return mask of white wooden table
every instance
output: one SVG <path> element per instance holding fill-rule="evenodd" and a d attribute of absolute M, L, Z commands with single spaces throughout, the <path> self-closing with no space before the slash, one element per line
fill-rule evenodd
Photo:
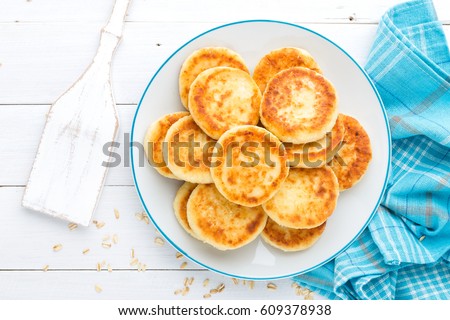
<path fill-rule="evenodd" d="M 225 283 L 225 289 L 210 299 L 299 299 L 290 279 L 275 281 L 277 290 L 269 290 L 266 282 L 236 284 L 230 279 L 203 269 L 183 257 L 177 258 L 175 249 L 167 243 L 160 245 L 153 240 L 160 236 L 152 225 L 139 218 L 142 209 L 133 184 L 130 168 L 124 163 L 119 167 L 111 169 L 94 219 L 106 223 L 101 229 L 94 226 L 69 230 L 67 223 L 21 208 L 21 200 L 44 124 L 49 105 L 73 83 L 90 62 L 97 48 L 100 28 L 105 24 L 113 5 L 113 0 L 0 0 L 0 272 L 0 299 L 40 298 L 54 299 L 202 299 L 203 295 L 220 284 Z M 120 142 L 123 148 L 124 134 L 130 132 L 131 120 L 142 93 L 152 75 L 166 58 L 183 43 L 205 30 L 228 22 L 251 19 L 272 19 L 298 23 L 325 35 L 347 50 L 359 63 L 364 64 L 377 28 L 377 22 L 388 7 L 403 1 L 397 0 L 363 1 L 359 0 L 317 0 L 313 1 L 283 0 L 278 1 L 266 0 L 133 0 L 127 18 L 122 42 L 114 58 L 112 79 L 120 117 Z M 450 10 L 445 0 L 436 0 L 435 4 L 441 21 Z M 184 287 L 185 278 L 194 278 L 187 295 L 174 294 Z M 115 234 L 118 240 L 110 249 L 102 247 L 103 238 L 112 243 Z M 446 34 L 450 33 L 449 20 L 444 20 Z M 62 243 L 62 249 L 55 253 L 52 247 Z M 130 264 L 132 248 L 137 259 Z M 96 284 L 103 289 L 99 294 L 95 289 Z M 209 285 L 203 286 L 204 279 L 209 279 Z M 120 215 L 118 220 L 115 216 L 115 209 Z M 101 271 L 96 270 L 100 262 Z"/>

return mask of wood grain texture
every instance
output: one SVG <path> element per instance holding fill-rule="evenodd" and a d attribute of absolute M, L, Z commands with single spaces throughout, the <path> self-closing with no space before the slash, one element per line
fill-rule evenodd
<path fill-rule="evenodd" d="M 393 4 L 403 2 L 402 0 L 383 0 L 371 1 L 345 0 L 335 1 L 331 0 L 311 1 L 306 4 L 301 4 L 296 0 L 285 0 L 277 2 L 270 0 L 250 0 L 246 1 L 232 0 L 227 1 L 213 0 L 198 0 L 194 1 L 174 0 L 134 0 L 126 21 L 146 21 L 159 22 L 163 21 L 192 22 L 219 21 L 227 22 L 231 21 L 256 18 L 293 20 L 306 22 L 331 21 L 352 22 L 356 21 L 360 22 L 373 23 L 378 21 L 381 14 Z M 48 0 L 30 1 L 3 0 L 2 5 L 10 10 L 0 10 L 0 20 L 12 22 L 17 21 L 104 21 L 107 17 L 107 12 L 111 10 L 114 0 L 95 1 L 81 0 L 74 2 L 69 0 L 57 1 Z M 356 19 L 350 20 L 350 15 Z"/>
<path fill-rule="evenodd" d="M 102 25 L 97 23 L 28 23 L 24 24 L 4 24 L 0 30 L 0 38 L 3 44 L 0 48 L 0 104 L 51 104 L 74 82 L 92 60 L 98 40 L 98 31 Z M 188 40 L 206 30 L 220 25 L 220 23 L 129 23 L 125 26 L 123 39 L 112 63 L 112 81 L 116 102 L 120 104 L 137 104 L 144 90 L 152 76 L 163 62 L 177 49 Z M 325 24 L 309 25 L 303 25 L 322 33 L 343 47 L 360 63 L 364 63 L 372 40 L 376 31 L 376 25 L 332 25 Z"/>
<path fill-rule="evenodd" d="M 248 283 L 244 284 L 241 280 L 237 285 L 229 278 L 207 271 L 149 271 L 143 272 L 115 271 L 111 272 L 55 271 L 40 272 L 25 271 L 18 272 L 10 271 L 0 271 L 0 283 L 2 287 L 0 294 L 0 299 L 57 299 L 82 299 L 86 300 L 99 299 L 132 299 L 136 300 L 157 299 L 204 300 L 203 295 L 223 283 L 225 287 L 223 291 L 212 295 L 208 300 L 236 299 L 254 300 L 258 299 L 277 300 L 296 300 L 303 299 L 305 295 L 297 295 L 295 288 L 291 288 L 292 280 L 287 279 L 274 282 L 277 287 L 275 291 L 267 288 L 268 281 L 254 282 L 253 290 Z M 194 278 L 193 283 L 189 287 L 189 291 L 186 295 L 174 294 L 177 290 L 181 291 L 184 287 L 185 278 Z M 98 294 L 95 290 L 96 284 L 102 288 L 102 292 Z M 203 286 L 204 279 L 209 279 L 208 285 Z M 320 296 L 314 295 L 316 299 Z"/>
<path fill-rule="evenodd" d="M 176 259 L 176 250 L 166 241 L 162 246 L 154 242 L 156 237 L 163 238 L 152 224 L 138 219 L 135 215 L 143 211 L 134 187 L 105 187 L 100 199 L 99 205 L 94 214 L 93 219 L 106 224 L 101 228 L 97 228 L 95 224 L 88 227 L 79 227 L 74 230 L 69 230 L 67 222 L 49 217 L 22 207 L 20 203 L 23 192 L 23 187 L 9 188 L 0 188 L 0 201 L 3 205 L 0 221 L 1 230 L 0 235 L 0 244 L 10 244 L 0 247 L 0 269 L 4 270 L 35 269 L 40 269 L 47 264 L 52 268 L 61 269 L 74 269 L 95 270 L 98 262 L 105 260 L 114 268 L 125 269 L 136 269 L 138 265 L 130 265 L 131 260 L 131 249 L 135 250 L 135 256 L 150 269 L 179 269 L 181 264 L 187 259 Z M 63 249 L 55 253 L 52 248 L 56 244 L 62 244 Z M 187 268 L 200 269 L 195 263 L 189 262 Z M 112 238 L 115 233 L 119 239 L 115 245 Z M 112 244 L 110 249 L 102 246 L 103 242 Z M 120 218 L 116 219 L 114 213 L 115 208 L 120 214 Z M 88 254 L 83 255 L 83 249 L 90 249 Z"/>
<path fill-rule="evenodd" d="M 50 105 L 85 69 L 91 61 L 98 44 L 99 30 L 107 20 L 115 0 L 66 0 L 0 0 L 0 202 L 2 206 L 0 217 L 0 299 L 40 298 L 45 299 L 83 298 L 88 299 L 201 299 L 206 290 L 200 285 L 204 278 L 211 278 L 211 287 L 223 282 L 227 287 L 217 299 L 297 299 L 290 285 L 291 280 L 275 281 L 279 288 L 273 292 L 266 289 L 266 282 L 256 283 L 254 291 L 241 285 L 235 286 L 229 279 L 202 269 L 189 261 L 186 270 L 180 270 L 181 263 L 187 260 L 175 258 L 176 250 L 166 243 L 161 247 L 153 241 L 159 236 L 152 225 L 136 219 L 135 213 L 143 211 L 134 189 L 130 168 L 123 165 L 110 169 L 95 218 L 106 223 L 100 230 L 94 226 L 69 230 L 66 223 L 21 208 L 20 202 Z M 325 35 L 347 50 L 359 63 L 364 64 L 376 31 L 378 21 L 385 10 L 403 0 L 362 1 L 358 0 L 324 0 L 310 1 L 306 4 L 297 0 L 274 1 L 270 0 L 227 1 L 209 0 L 190 1 L 182 0 L 133 0 L 126 21 L 123 40 L 112 65 L 112 84 L 119 107 L 120 130 L 118 138 L 122 146 L 124 134 L 130 131 L 132 117 L 141 95 L 152 75 L 166 58 L 181 45 L 201 32 L 228 22 L 247 19 L 276 19 L 301 24 Z M 446 0 L 434 0 L 439 18 L 446 24 L 444 28 L 446 35 L 450 35 L 450 2 Z M 175 290 L 182 289 L 185 277 L 196 277 L 190 293 L 184 297 L 173 294 Z M 135 256 L 150 269 L 146 272 L 138 272 L 136 265 L 130 266 L 131 247 L 135 249 Z M 117 233 L 119 241 L 108 249 L 102 247 L 103 238 Z M 114 268 L 113 273 L 93 271 L 103 260 Z M 51 247 L 60 242 L 64 247 L 58 252 L 54 252 Z M 95 284 L 101 285 L 104 291 L 99 294 L 94 291 Z M 119 211 L 121 219 L 115 220 L 114 209 Z M 48 264 L 50 270 L 45 273 L 40 270 Z M 81 254 L 86 247 L 90 249 L 88 255 Z M 118 150 L 123 159 L 123 147 Z"/>
<path fill-rule="evenodd" d="M 102 23 L 55 23 L 5 23 L 0 29 L 0 38 L 2 42 L 0 49 L 0 104 L 51 104 L 74 82 L 92 60 L 98 43 L 98 31 L 101 27 Z M 123 39 L 112 63 L 112 84 L 117 104 L 137 104 L 150 79 L 162 63 L 177 49 L 187 41 L 208 29 L 221 25 L 221 23 L 136 23 L 126 23 Z M 377 25 L 331 24 L 301 24 L 330 38 L 344 49 L 362 65 L 364 65 L 377 29 Z M 445 26 L 446 35 L 450 34 L 450 26 Z"/>

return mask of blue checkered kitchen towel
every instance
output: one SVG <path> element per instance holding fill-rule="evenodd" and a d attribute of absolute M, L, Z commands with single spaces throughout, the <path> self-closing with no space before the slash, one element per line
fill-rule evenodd
<path fill-rule="evenodd" d="M 344 252 L 334 260 L 313 271 L 295 278 L 298 283 L 328 298 L 339 299 L 450 299 L 450 54 L 442 27 L 438 21 L 432 2 L 428 0 L 417 0 L 398 5 L 389 10 L 381 19 L 377 35 L 367 62 L 366 69 L 378 89 L 387 111 L 393 139 L 392 156 L 392 170 L 386 193 L 376 215 L 361 236 Z"/>

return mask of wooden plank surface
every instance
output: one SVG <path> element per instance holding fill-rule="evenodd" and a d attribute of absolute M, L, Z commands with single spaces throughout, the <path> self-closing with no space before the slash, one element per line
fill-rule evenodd
<path fill-rule="evenodd" d="M 186 259 L 176 259 L 176 250 L 168 243 L 161 246 L 154 242 L 156 237 L 162 238 L 151 223 L 136 218 L 135 214 L 143 211 L 134 187 L 105 187 L 101 196 L 99 205 L 93 218 L 105 224 L 101 229 L 92 224 L 88 227 L 79 227 L 74 230 L 69 230 L 67 222 L 57 219 L 23 208 L 20 204 L 24 188 L 18 187 L 0 188 L 0 201 L 2 205 L 0 241 L 2 245 L 1 250 L 0 269 L 7 270 L 13 270 L 26 269 L 39 270 L 45 265 L 49 265 L 51 269 L 75 269 L 96 270 L 98 262 L 106 261 L 115 269 L 137 269 L 137 265 L 130 265 L 131 259 L 131 250 L 134 249 L 135 257 L 149 269 L 179 269 L 181 265 Z M 62 249 L 56 253 L 52 248 L 57 244 L 62 244 Z M 196 269 L 200 268 L 196 264 L 189 262 L 187 267 Z M 120 219 L 115 219 L 114 208 L 120 213 Z M 111 248 L 105 248 L 101 245 L 105 242 L 111 244 Z M 117 244 L 112 243 L 114 234 L 118 239 Z M 88 254 L 81 253 L 86 249 L 90 249 Z"/>
<path fill-rule="evenodd" d="M 130 169 L 124 164 L 110 170 L 95 218 L 105 224 L 101 229 L 94 226 L 69 230 L 67 223 L 22 208 L 20 203 L 49 107 L 77 78 L 91 61 L 98 45 L 100 31 L 112 9 L 114 0 L 20 0 L 0 0 L 0 202 L 2 206 L 0 217 L 0 299 L 62 299 L 66 298 L 103 299 L 201 299 L 208 291 L 221 283 L 226 284 L 226 289 L 212 299 L 298 299 L 290 280 L 273 281 L 279 287 L 274 292 L 266 288 L 267 282 L 256 282 L 254 290 L 242 284 L 236 285 L 230 279 L 203 269 L 182 257 L 177 259 L 176 250 L 167 243 L 158 246 L 154 239 L 161 236 L 152 225 L 135 217 L 143 211 L 133 186 Z M 204 31 L 222 24 L 239 20 L 256 19 L 271 19 L 298 23 L 328 37 L 342 47 L 360 63 L 364 65 L 381 16 L 389 7 L 404 0 L 361 1 L 357 0 L 321 0 L 305 2 L 294 0 L 275 1 L 271 0 L 226 1 L 212 0 L 133 0 L 126 22 L 123 39 L 113 61 L 112 78 L 120 118 L 119 151 L 123 159 L 124 138 L 130 131 L 132 118 L 142 93 L 152 75 L 166 58 L 182 44 Z M 450 2 L 446 0 L 434 0 L 438 16 L 444 22 L 445 35 L 450 36 Z M 186 296 L 174 295 L 174 290 L 182 289 L 185 277 L 196 279 Z M 131 263 L 131 248 L 140 263 L 146 265 L 147 272 L 138 272 L 138 264 Z M 62 244 L 62 249 L 55 253 L 52 248 L 57 244 Z M 211 283 L 205 288 L 201 284 L 206 277 Z M 104 289 L 100 294 L 95 291 L 96 283 Z M 97 264 L 102 262 L 102 272 L 96 272 Z M 111 243 L 111 248 L 103 248 L 102 242 Z M 114 213 L 115 208 L 121 215 L 117 220 Z M 117 235 L 118 243 L 112 243 L 113 235 Z M 185 270 L 181 268 L 182 262 L 188 262 Z M 108 264 L 114 270 L 110 273 L 106 271 Z M 50 271 L 43 272 L 42 268 L 47 265 Z"/>
<path fill-rule="evenodd" d="M 292 280 L 282 280 L 275 282 L 277 289 L 267 289 L 267 280 L 253 283 L 239 281 L 236 285 L 231 278 L 218 275 L 208 271 L 182 271 L 150 271 L 142 272 L 116 271 L 110 272 L 62 271 L 35 272 L 25 271 L 0 271 L 0 283 L 3 287 L 0 291 L 0 299 L 81 299 L 85 300 L 98 299 L 132 299 L 136 300 L 157 299 L 204 299 L 203 296 L 223 283 L 225 287 L 222 292 L 211 295 L 210 300 L 221 299 L 251 300 L 256 299 L 279 300 L 296 300 L 305 298 L 304 292 L 297 293 L 297 289 L 292 287 Z M 175 292 L 183 291 L 186 278 L 193 279 L 192 285 L 188 285 L 189 291 L 184 294 Z M 95 289 L 96 284 L 103 290 L 99 294 Z M 204 280 L 209 279 L 208 284 L 204 286 Z M 314 294 L 309 297 L 320 298 Z"/>
<path fill-rule="evenodd" d="M 127 22 L 187 22 L 191 23 L 212 22 L 227 22 L 252 19 L 262 19 L 283 20 L 293 22 L 330 23 L 351 23 L 355 24 L 366 23 L 374 24 L 378 22 L 382 14 L 393 5 L 405 2 L 404 0 L 380 0 L 372 1 L 350 0 L 325 0 L 302 2 L 295 0 L 283 0 L 279 1 L 267 0 L 230 0 L 226 1 L 216 0 L 197 0 L 193 1 L 179 0 L 134 0 L 127 16 Z M 12 0 L 3 0 L 0 4 L 0 21 L 21 23 L 30 22 L 105 22 L 113 6 L 114 0 L 101 0 L 97 1 L 85 0 L 72 1 L 68 0 L 26 0 L 22 1 Z M 440 19 L 446 23 L 450 21 L 450 5 L 447 0 L 433 0 Z"/>
<path fill-rule="evenodd" d="M 358 22 L 373 23 L 378 21 L 381 14 L 393 4 L 403 2 L 402 0 L 384 0 L 370 1 L 348 0 L 332 1 L 334 0 L 311 1 L 302 4 L 297 0 L 284 0 L 280 1 L 264 0 L 249 0 L 245 1 L 235 0 L 222 1 L 218 0 L 198 0 L 194 1 L 176 0 L 134 0 L 126 21 L 142 21 L 161 22 L 165 21 L 190 22 L 220 21 L 225 22 L 247 19 L 261 18 L 270 19 L 280 19 L 292 21 L 315 22 L 339 21 L 344 22 Z M 45 21 L 105 21 L 113 4 L 113 0 L 103 0 L 99 1 L 81 0 L 76 1 L 66 0 L 55 1 L 49 0 L 30 0 L 26 1 L 8 0 L 2 0 L 2 7 L 9 10 L 0 10 L 0 21 L 14 22 Z M 352 15 L 353 19 L 349 19 Z"/>
<path fill-rule="evenodd" d="M 0 104 L 51 104 L 74 82 L 85 69 L 92 59 L 98 44 L 101 23 L 6 23 L 0 29 L 0 38 L 2 42 L 0 49 Z M 137 104 L 147 84 L 160 65 L 180 46 L 195 36 L 221 24 L 215 23 L 126 23 L 123 40 L 115 55 L 112 66 L 112 82 L 117 104 Z M 323 34 L 339 44 L 361 63 L 364 63 L 376 30 L 376 25 L 353 25 L 306 24 L 303 25 Z"/>
<path fill-rule="evenodd" d="M 75 81 L 91 61 L 98 44 L 101 23 L 61 23 L 7 23 L 1 25 L 0 34 L 2 41 L 0 48 L 0 104 L 51 104 Z M 115 55 L 112 66 L 112 82 L 117 104 L 137 104 L 149 80 L 163 62 L 180 46 L 195 36 L 211 28 L 221 25 L 220 23 L 126 23 L 122 42 Z M 355 60 L 364 65 L 376 31 L 377 25 L 331 24 L 301 24 L 304 26 L 322 34 L 331 39 L 349 53 Z M 450 34 L 450 26 L 445 26 L 446 34 Z"/>

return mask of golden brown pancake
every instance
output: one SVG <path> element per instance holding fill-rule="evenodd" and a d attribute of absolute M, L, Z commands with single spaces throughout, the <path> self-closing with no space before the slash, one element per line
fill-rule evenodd
<path fill-rule="evenodd" d="M 221 47 L 206 47 L 194 51 L 184 62 L 181 68 L 179 78 L 179 90 L 181 101 L 184 107 L 188 110 L 188 96 L 191 84 L 200 73 L 210 68 L 221 66 L 225 66 L 240 69 L 248 73 L 248 69 L 242 57 L 235 52 L 227 48 Z"/>
<path fill-rule="evenodd" d="M 226 131 L 233 127 L 240 125 L 256 125 L 259 120 L 259 110 L 261 102 L 261 94 L 256 84 L 248 73 L 239 69 L 227 67 L 216 67 L 204 71 L 198 75 L 191 86 L 189 94 L 189 109 L 195 121 L 204 132 L 214 139 L 218 139 Z"/>
<path fill-rule="evenodd" d="M 166 177 L 174 179 L 180 179 L 174 175 L 166 165 L 163 155 L 163 143 L 167 132 L 171 125 L 183 117 L 190 115 L 188 112 L 176 112 L 174 113 L 168 114 L 160 118 L 151 125 L 148 129 L 145 136 L 144 141 L 144 151 L 149 163 L 157 170 L 157 172 Z"/>
<path fill-rule="evenodd" d="M 193 184 L 186 181 L 179 189 L 176 194 L 173 204 L 174 212 L 177 219 L 180 224 L 184 230 L 192 236 L 197 239 L 199 239 L 192 230 L 188 223 L 187 214 L 187 203 L 192 191 L 196 188 L 197 184 Z"/>
<path fill-rule="evenodd" d="M 196 235 L 203 241 L 221 250 L 236 249 L 245 245 L 254 240 L 261 232 L 266 224 L 267 216 L 262 208 L 259 206 L 251 208 L 242 206 L 232 203 L 223 197 L 213 184 L 207 185 L 198 185 L 190 195 L 187 205 L 187 215 L 189 224 Z"/>
<path fill-rule="evenodd" d="M 285 251 L 297 251 L 304 250 L 312 246 L 321 236 L 326 226 L 326 222 L 325 222 L 317 227 L 309 229 L 295 229 L 281 226 L 275 222 L 270 218 L 268 218 L 266 225 L 261 234 L 262 239 L 272 246 Z"/>
<path fill-rule="evenodd" d="M 308 168 L 321 167 L 328 163 L 332 159 L 339 149 L 339 147 L 344 137 L 345 129 L 341 114 L 339 115 L 334 126 L 330 132 L 320 140 L 304 144 L 300 144 L 284 143 L 288 157 L 290 166 L 295 167 Z"/>
<path fill-rule="evenodd" d="M 264 92 L 267 84 L 274 75 L 283 70 L 293 67 L 304 67 L 320 73 L 322 73 L 314 58 L 310 54 L 310 53 L 303 49 L 292 47 L 284 47 L 271 51 L 262 58 L 254 69 L 253 78 L 262 92 Z"/>
<path fill-rule="evenodd" d="M 286 227 L 297 229 L 307 229 L 317 227 L 326 221 L 331 215 L 335 209 L 339 193 L 339 187 L 337 179 L 330 167 L 308 169 L 300 168 L 291 168 L 288 176 L 279 190 L 272 199 L 263 204 L 263 208 L 270 218 L 280 225 Z"/>
<path fill-rule="evenodd" d="M 372 158 L 372 150 L 369 136 L 359 122 L 354 118 L 343 114 L 343 122 L 346 129 L 342 146 L 337 154 L 332 160 L 330 164 L 339 182 L 339 186 L 341 191 L 348 189 L 360 181 L 360 180 L 365 173 Z"/>
<path fill-rule="evenodd" d="M 247 125 L 233 128 L 223 134 L 218 141 L 215 151 L 216 155 L 212 164 L 211 169 L 212 178 L 219 191 L 225 198 L 234 203 L 250 207 L 258 206 L 271 198 L 281 186 L 289 171 L 287 163 L 287 158 L 282 143 L 272 134 L 263 128 Z"/>
<path fill-rule="evenodd" d="M 209 165 L 210 157 L 215 144 L 215 141 L 205 134 L 197 125 L 191 116 L 186 116 L 174 123 L 169 129 L 166 135 L 165 140 L 168 146 L 167 159 L 166 164 L 173 174 L 183 180 L 193 183 L 212 183 Z"/>
<path fill-rule="evenodd" d="M 338 114 L 337 99 L 334 87 L 324 76 L 312 70 L 301 67 L 292 67 L 292 68 L 281 71 L 274 76 L 269 82 L 264 93 L 261 105 L 261 121 L 266 128 L 278 137 L 281 141 L 299 144 L 315 141 L 320 139 L 333 128 Z"/>

